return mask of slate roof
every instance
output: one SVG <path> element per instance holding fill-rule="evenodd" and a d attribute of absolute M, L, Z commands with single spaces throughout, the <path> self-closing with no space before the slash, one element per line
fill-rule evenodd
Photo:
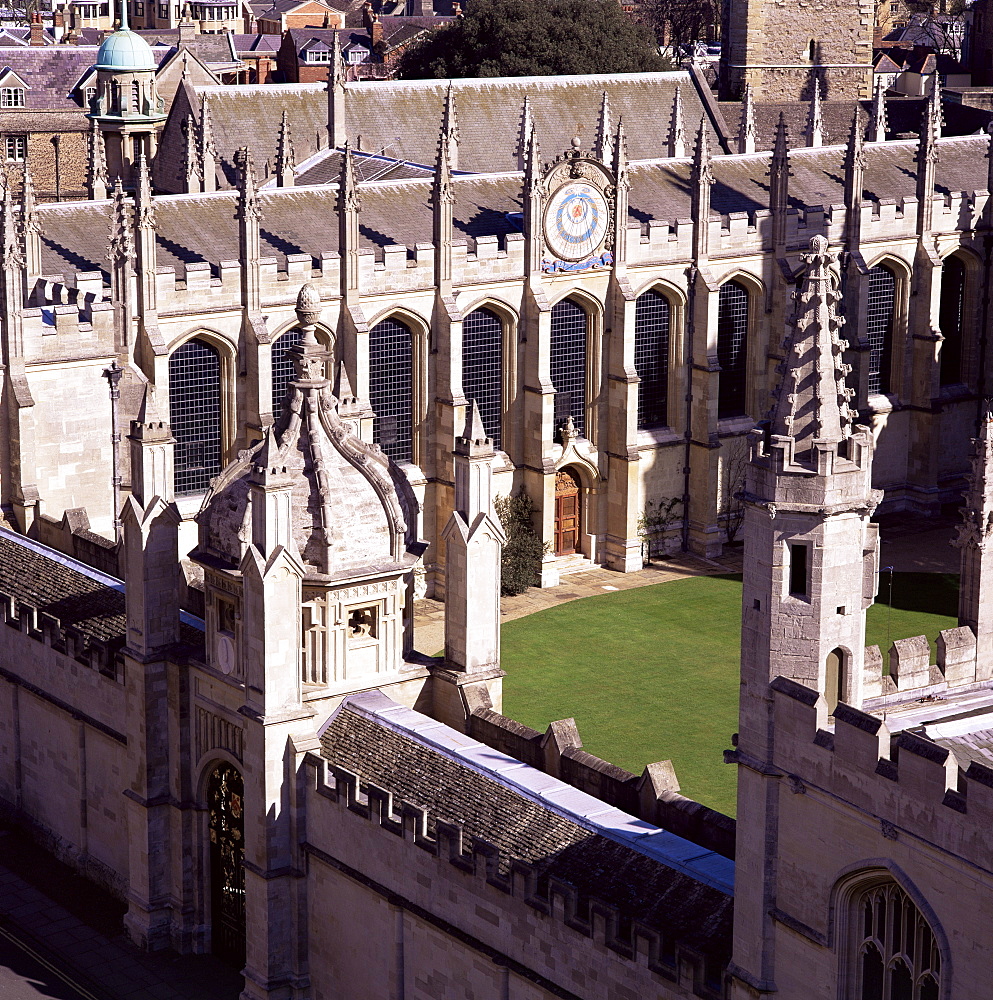
<path fill-rule="evenodd" d="M 986 729 L 953 737 L 934 739 L 937 744 L 952 752 L 956 758 L 961 768 L 966 769 L 970 761 L 975 761 L 989 767 L 993 767 L 993 730 Z"/>
<path fill-rule="evenodd" d="M 9 69 L 16 73 L 28 86 L 26 94 L 26 110 L 68 110 L 83 111 L 82 105 L 70 95 L 70 91 L 86 71 L 95 65 L 97 48 L 90 46 L 18 46 L 0 47 L 0 72 Z"/>
<path fill-rule="evenodd" d="M 663 156 L 676 85 L 681 88 L 687 130 L 691 138 L 706 111 L 687 71 L 666 73 L 518 78 L 464 79 L 454 81 L 460 133 L 459 170 L 483 173 L 516 169 L 524 97 L 529 96 L 542 153 L 547 159 L 567 149 L 576 134 L 588 149 L 595 140 L 603 92 L 608 92 L 613 125 L 623 116 L 632 160 Z M 191 88 L 185 99 L 179 91 L 161 139 L 155 182 L 163 190 L 180 190 L 182 143 L 181 122 L 190 111 L 198 118 L 200 94 L 209 96 L 215 140 L 225 176 L 234 181 L 233 157 L 240 145 L 253 144 L 257 164 L 273 156 L 283 109 L 287 112 L 299 163 L 327 142 L 327 96 L 325 83 Z M 360 135 L 365 150 L 390 149 L 390 156 L 426 166 L 435 162 L 439 130 L 449 81 L 443 80 L 352 83 L 345 90 L 346 132 L 353 141 Z M 708 114 L 708 125 L 714 150 L 722 146 Z"/>
<path fill-rule="evenodd" d="M 200 33 L 185 42 L 182 47 L 188 49 L 204 62 L 208 64 L 229 64 L 238 60 L 231 34 L 227 32 L 213 34 Z M 179 48 L 180 34 L 178 29 L 151 29 L 140 31 L 141 36 L 157 51 L 158 46 L 168 46 L 170 53 Z"/>
<path fill-rule="evenodd" d="M 236 191 L 226 191 L 211 195 L 185 195 L 157 198 L 159 265 L 179 266 L 186 261 L 218 261 L 237 258 Z M 327 223 L 335 214 L 336 185 L 267 189 L 261 192 L 263 254 L 276 256 L 337 250 L 337 225 Z M 361 185 L 360 239 L 367 248 L 432 241 L 430 178 L 377 181 Z M 106 203 L 65 203 L 40 206 L 39 217 L 43 230 L 43 273 L 104 269 L 110 206 Z M 453 178 L 455 232 L 472 242 L 479 235 L 513 233 L 518 227 L 506 215 L 522 212 L 522 175 L 516 171 L 486 176 L 464 175 Z M 646 228 L 651 221 L 670 223 L 691 217 L 690 159 L 632 163 L 629 222 Z M 767 208 L 769 153 L 715 157 L 713 164 L 712 213 L 716 215 Z M 791 156 L 791 204 L 798 207 L 842 205 L 845 146 L 796 149 Z M 865 199 L 871 201 L 915 196 L 917 143 L 905 141 L 866 146 Z M 986 190 L 986 136 L 939 139 L 938 193 Z"/>
<path fill-rule="evenodd" d="M 232 35 L 232 43 L 236 52 L 240 56 L 246 53 L 277 53 L 283 36 L 257 33 L 251 34 L 237 34 Z"/>
<path fill-rule="evenodd" d="M 0 592 L 58 619 L 63 626 L 74 626 L 90 641 L 111 642 L 124 641 L 126 628 L 124 584 L 44 545 L 0 527 Z M 198 620 L 184 613 L 181 634 L 184 641 L 197 645 L 204 644 L 202 622 L 199 628 L 190 623 Z"/>
<path fill-rule="evenodd" d="M 333 764 L 393 793 L 395 811 L 404 802 L 427 812 L 429 834 L 439 819 L 462 826 L 466 845 L 471 835 L 499 847 L 503 872 L 516 859 L 538 868 L 539 883 L 551 876 L 571 884 L 586 898 L 596 898 L 725 964 L 729 958 L 732 911 L 733 862 L 641 821 L 458 733 L 377 693 L 347 699 L 321 732 L 321 754 Z"/>
<path fill-rule="evenodd" d="M 755 105 L 756 151 L 767 151 L 773 148 L 780 112 L 784 115 L 790 148 L 805 147 L 809 102 L 772 103 L 763 102 Z M 909 133 L 918 134 L 927 98 L 890 96 L 886 100 L 889 138 Z M 848 143 L 855 106 L 854 101 L 823 101 L 822 106 L 822 145 Z M 943 136 L 973 135 L 993 118 L 992 112 L 946 101 L 943 105 Z M 739 131 L 742 106 L 740 102 L 720 102 L 720 107 L 731 133 L 736 137 Z M 859 101 L 867 125 L 871 120 L 874 101 Z"/>

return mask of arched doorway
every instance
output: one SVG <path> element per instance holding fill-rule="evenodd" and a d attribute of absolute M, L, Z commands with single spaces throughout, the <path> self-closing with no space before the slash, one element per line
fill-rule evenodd
<path fill-rule="evenodd" d="M 209 818 L 210 885 L 211 899 L 212 953 L 241 967 L 245 959 L 245 885 L 243 861 L 244 853 L 243 778 L 235 767 L 227 763 L 220 763 L 211 774 L 207 786 Z"/>
<path fill-rule="evenodd" d="M 555 486 L 554 551 L 555 556 L 565 556 L 576 552 L 579 547 L 581 527 L 581 484 L 574 472 L 567 468 L 556 472 Z"/>

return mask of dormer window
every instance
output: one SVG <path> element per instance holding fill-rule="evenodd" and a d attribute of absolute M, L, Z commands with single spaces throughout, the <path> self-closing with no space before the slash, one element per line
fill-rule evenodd
<path fill-rule="evenodd" d="M 306 61 L 309 63 L 328 64 L 331 60 L 331 51 L 328 49 L 316 49 L 311 49 L 306 52 Z"/>
<path fill-rule="evenodd" d="M 348 60 L 349 64 L 357 64 L 362 63 L 368 60 L 368 50 L 356 47 L 348 51 Z"/>
<path fill-rule="evenodd" d="M 22 108 L 26 106 L 25 95 L 25 89 L 18 87 L 4 87 L 0 89 L 0 108 Z"/>

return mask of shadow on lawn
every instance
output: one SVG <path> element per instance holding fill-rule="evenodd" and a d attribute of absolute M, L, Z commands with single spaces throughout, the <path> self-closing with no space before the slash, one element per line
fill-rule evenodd
<path fill-rule="evenodd" d="M 951 573 L 895 572 L 892 576 L 892 608 L 899 610 L 939 615 L 956 618 L 958 614 L 959 574 Z M 879 574 L 879 588 L 875 600 L 878 605 L 890 605 L 890 572 L 881 570 Z M 742 583 L 742 574 L 737 573 L 714 574 L 712 578 Z"/>

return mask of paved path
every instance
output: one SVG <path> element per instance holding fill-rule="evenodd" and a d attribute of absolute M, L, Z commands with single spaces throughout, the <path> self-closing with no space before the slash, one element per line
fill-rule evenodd
<path fill-rule="evenodd" d="M 180 956 L 172 952 L 143 953 L 125 938 L 122 929 L 123 905 L 32 844 L 24 835 L 0 826 L 0 1000 L 205 1000 L 237 1000 L 244 982 L 237 971 L 209 956 Z"/>

